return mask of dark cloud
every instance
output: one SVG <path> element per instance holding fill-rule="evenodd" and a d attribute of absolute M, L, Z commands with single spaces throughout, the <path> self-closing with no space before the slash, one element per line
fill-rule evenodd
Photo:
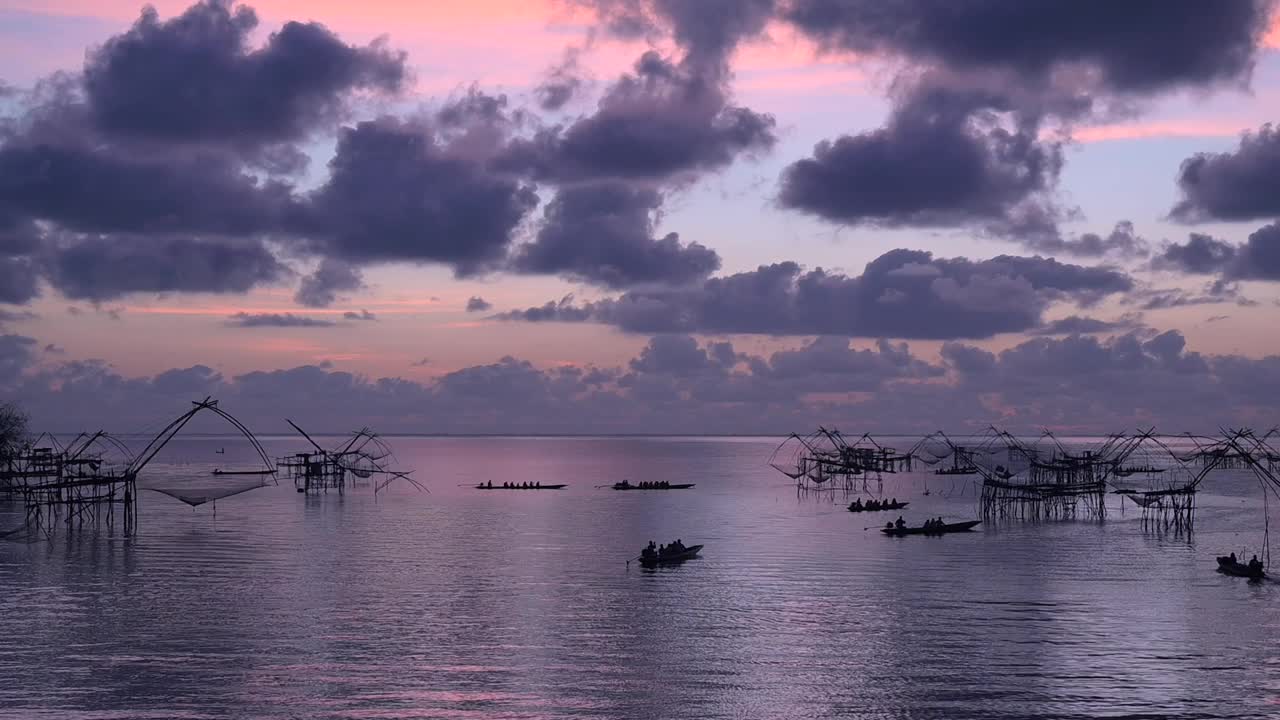
<path fill-rule="evenodd" d="M 33 312 L 27 311 L 17 311 L 0 308 L 0 326 L 10 323 L 38 319 L 40 316 Z"/>
<path fill-rule="evenodd" d="M 1236 245 L 1202 234 L 1192 233 L 1185 244 L 1167 244 L 1160 255 L 1153 260 L 1153 267 L 1193 274 L 1221 274 L 1221 283 L 1240 280 L 1280 281 L 1280 221 L 1263 227 L 1250 234 L 1245 243 Z"/>
<path fill-rule="evenodd" d="M 541 322 L 585 322 L 592 321 L 595 317 L 595 307 L 590 305 L 583 307 L 574 306 L 574 296 L 569 294 L 557 301 L 549 301 L 542 306 L 519 310 L 509 311 L 495 315 L 492 319 L 512 321 Z"/>
<path fill-rule="evenodd" d="M 777 351 L 771 355 L 767 365 L 756 362 L 749 362 L 754 374 L 768 380 L 785 383 L 793 391 L 824 392 L 864 392 L 877 390 L 891 380 L 935 378 L 943 374 L 942 368 L 914 357 L 905 343 L 892 343 L 885 340 L 877 340 L 875 350 L 851 348 L 848 338 L 820 337 L 797 349 Z"/>
<path fill-rule="evenodd" d="M 547 72 L 546 77 L 535 87 L 534 94 L 540 108 L 545 111 L 552 112 L 560 110 L 579 94 L 586 83 L 579 62 L 580 49 L 570 48 L 566 50 L 564 58 Z"/>
<path fill-rule="evenodd" d="M 1153 268 L 1195 274 L 1211 274 L 1223 271 L 1234 261 L 1237 251 L 1236 246 L 1205 234 L 1191 233 L 1186 243 L 1182 244 L 1171 243 L 1164 246 L 1163 250 L 1152 262 Z"/>
<path fill-rule="evenodd" d="M 17 380 L 22 373 L 35 362 L 38 345 L 35 339 L 25 336 L 13 334 L 0 334 L 0 387 L 8 386 Z"/>
<path fill-rule="evenodd" d="M 460 95 L 449 99 L 435 113 L 436 130 L 447 140 L 455 140 L 458 135 L 481 133 L 488 135 L 485 139 L 498 143 L 505 139 L 505 134 L 529 118 L 524 110 L 510 110 L 508 97 L 504 94 L 490 95 L 473 85 Z"/>
<path fill-rule="evenodd" d="M 25 304 L 39 295 L 39 279 L 38 268 L 29 258 L 15 257 L 0 257 L 0 303 Z"/>
<path fill-rule="evenodd" d="M 1028 332 L 1034 335 L 1070 335 L 1107 333 L 1133 330 L 1142 326 L 1140 314 L 1134 314 L 1110 321 L 1089 317 L 1073 315 L 1048 322 L 1038 328 L 1033 329 Z"/>
<path fill-rule="evenodd" d="M 506 253 L 514 229 L 538 201 L 533 189 L 516 179 L 487 171 L 484 161 L 441 142 L 432 128 L 423 123 L 384 118 L 342 130 L 327 182 L 312 195 L 306 228 L 313 251 L 352 262 L 404 261 L 445 263 L 463 275 L 481 271 L 500 260 Z"/>
<path fill-rule="evenodd" d="M 782 16 L 832 51 L 894 56 L 906 61 L 894 87 L 894 109 L 885 128 L 820 143 L 812 156 L 787 167 L 781 178 L 780 204 L 836 223 L 896 226 L 976 226 L 991 233 L 1016 238 L 1038 251 L 1086 255 L 1138 249 L 1122 235 L 1063 238 L 1056 227 L 1058 219 L 1072 211 L 1059 207 L 1053 194 L 1062 164 L 1061 147 L 1046 130 L 1065 129 L 1082 117 L 1132 111 L 1133 97 L 1181 87 L 1203 87 L 1248 81 L 1271 5 L 1270 0 L 1239 0 L 1211 8 L 1194 3 L 1137 2 L 1118 7 L 1081 8 L 1069 0 L 1053 0 L 1030 7 L 1015 0 L 979 0 L 942 6 L 930 0 L 796 0 L 784 6 Z M 1142 26 L 1140 37 L 1130 31 Z"/>
<path fill-rule="evenodd" d="M 1137 304 L 1142 310 L 1156 310 L 1190 306 L 1231 303 L 1244 307 L 1257 305 L 1256 301 L 1250 300 L 1241 293 L 1238 284 L 1224 279 L 1220 279 L 1207 283 L 1199 293 L 1178 288 L 1172 289 L 1164 289 L 1146 288 L 1135 291 L 1123 300 L 1127 304 Z"/>
<path fill-rule="evenodd" d="M 377 316 L 373 313 L 363 309 L 358 312 L 354 311 L 348 311 L 343 313 L 343 318 L 347 320 L 360 321 L 377 321 Z"/>
<path fill-rule="evenodd" d="M 632 370 L 639 373 L 688 375 L 724 367 L 721 362 L 706 350 L 702 348 L 694 338 L 686 335 L 662 335 L 651 338 L 649 342 L 629 364 Z"/>
<path fill-rule="evenodd" d="M 983 430 L 991 421 L 1021 432 L 1042 428 L 1095 433 L 1155 425 L 1172 430 L 1212 430 L 1216 427 L 1271 423 L 1280 386 L 1280 356 L 1205 355 L 1189 350 L 1178 332 L 1150 335 L 1126 334 L 1103 339 L 1084 335 L 1033 338 L 997 353 L 957 342 L 943 345 L 940 364 L 920 359 L 906 345 L 880 341 L 866 350 L 853 347 L 844 339 L 822 337 L 766 356 L 739 353 L 728 342 L 699 343 L 685 336 L 657 336 L 624 368 L 562 367 L 543 369 L 513 357 L 453 371 L 424 384 L 397 378 L 369 378 L 317 365 L 223 377 L 206 366 L 176 369 L 151 377 L 123 377 L 98 360 L 33 366 L 34 341 L 18 336 L 0 337 L 0 378 L 8 398 L 31 410 L 34 427 L 138 427 L 177 415 L 193 396 L 212 395 L 251 427 L 275 427 L 283 408 L 318 432 L 339 431 L 356 423 L 389 432 L 477 432 L 481 433 L 616 432 L 782 434 L 818 423 L 858 428 L 874 417 L 877 426 L 907 432 Z"/>
<path fill-rule="evenodd" d="M 1248 78 L 1273 4 L 1270 0 L 1233 0 L 1210 4 L 1153 0 L 1096 5 L 1064 0 L 1037 1 L 1033 8 L 1018 0 L 974 0 L 958 3 L 941 3 L 925 0 L 794 0 L 783 11 L 786 19 L 829 49 L 864 54 L 893 54 L 920 63 L 968 71 L 1005 71 L 1032 85 L 1048 81 L 1053 74 L 1084 68 L 1106 87 L 1123 92 L 1150 92 L 1181 86 L 1202 86 Z"/>
<path fill-rule="evenodd" d="M 545 209 L 544 220 L 535 240 L 518 248 L 512 264 L 518 272 L 541 274 L 564 274 L 574 279 L 616 289 L 651 283 L 682 284 L 704 278 L 720 267 L 720 258 L 715 252 L 697 243 L 682 244 L 675 232 L 656 240 L 652 216 L 660 207 L 663 198 L 658 192 L 618 182 L 603 182 L 564 187 Z"/>
<path fill-rule="evenodd" d="M 995 113 L 1015 110 L 1006 98 L 985 91 L 955 90 L 930 81 L 912 89 L 895 108 L 885 128 L 817 144 L 813 156 L 794 163 L 782 171 L 780 204 L 837 223 L 895 226 L 945 226 L 976 223 L 998 229 L 1030 215 L 1053 215 L 1051 194 L 1063 162 L 1059 145 L 1039 140 L 1039 123 L 1033 118 L 1013 118 L 1013 128 L 1000 121 Z"/>
<path fill-rule="evenodd" d="M 1033 251 L 1082 257 L 1098 257 L 1109 256 L 1121 258 L 1134 258 L 1145 257 L 1150 254 L 1150 244 L 1136 234 L 1132 223 L 1128 221 L 1120 221 L 1106 237 L 1093 233 L 1086 233 L 1073 237 L 1067 238 L 1055 233 L 1050 235 L 1042 234 L 1030 234 L 1025 244 Z"/>
<path fill-rule="evenodd" d="M 937 258 L 923 251 L 894 250 L 869 263 L 860 277 L 850 277 L 818 269 L 804 273 L 796 263 L 781 263 L 734 275 L 712 278 L 692 287 L 635 289 L 615 298 L 576 306 L 571 296 L 544 306 L 501 314 L 499 319 L 531 321 L 598 322 L 641 334 L 665 332 L 915 338 L 920 339 L 978 338 L 1039 327 L 1045 309 L 1059 300 L 1088 306 L 1111 294 L 1129 292 L 1134 284 L 1127 275 L 1109 268 L 1071 265 L 1044 258 L 1004 256 L 982 261 Z"/>
<path fill-rule="evenodd" d="M 220 153 L 136 153 L 125 147 L 111 145 L 91 146 L 82 140 L 62 145 L 44 144 L 25 137 L 11 138 L 0 149 L 0 215 L 8 213 L 20 217 L 51 222 L 69 230 L 97 233 L 119 232 L 150 233 L 189 232 L 246 236 L 280 227 L 293 208 L 291 188 L 280 182 L 262 182 L 249 174 L 235 158 Z"/>
<path fill-rule="evenodd" d="M 1036 338 L 992 356 L 989 364 L 979 364 L 974 369 L 953 365 L 959 390 L 967 390 L 976 397 L 999 397 L 992 405 L 1006 405 L 1021 420 L 1040 416 L 1049 426 L 1082 427 L 1111 423 L 1129 425 L 1200 426 L 1225 421 L 1228 425 L 1258 417 L 1259 398 L 1247 397 L 1228 374 L 1231 356 L 1205 356 L 1186 350 L 1184 337 L 1172 330 L 1147 339 L 1131 334 L 1105 339 L 1079 335 L 1058 339 Z M 1270 374 L 1280 358 L 1241 359 L 1246 376 L 1260 379 Z M 991 401 L 980 401 L 979 408 Z"/>
<path fill-rule="evenodd" d="M 99 302 L 141 292 L 153 293 L 182 292 L 242 293 L 258 286 L 280 282 L 291 274 L 260 241 L 226 238 L 194 238 L 171 236 L 139 236 L 130 234 L 105 236 L 76 235 L 52 239 L 44 268 L 50 283 L 67 298 Z"/>
<path fill-rule="evenodd" d="M 341 261 L 325 258 L 312 274 L 303 278 L 294 299 L 297 303 L 309 307 L 321 308 L 330 306 L 337 300 L 339 292 L 361 290 L 364 286 L 363 278 L 359 269 Z"/>
<path fill-rule="evenodd" d="M 280 328 L 325 327 L 331 327 L 336 324 L 331 321 L 296 315 L 289 313 L 252 313 L 240 312 L 228 317 L 227 324 L 234 327 L 249 328 L 267 327 Z"/>
<path fill-rule="evenodd" d="M 686 52 L 688 62 L 711 71 L 723 68 L 731 52 L 743 40 L 760 35 L 775 11 L 776 0 L 578 0 L 583 4 L 593 7 L 599 15 L 606 30 L 621 37 L 631 39 L 665 33 L 670 34 Z"/>
<path fill-rule="evenodd" d="M 1250 234 L 1247 240 L 1240 249 L 1235 262 L 1229 270 L 1228 275 L 1230 279 L 1280 281 L 1280 221 L 1266 226 Z"/>
<path fill-rule="evenodd" d="M 1187 222 L 1196 222 L 1212 220 L 1247 220 L 1280 218 L 1280 195 L 1275 189 L 1280 186 L 1280 131 L 1268 123 L 1255 133 L 1246 133 L 1242 138 L 1239 147 L 1228 153 L 1199 153 L 1183 162 L 1177 180 L 1183 198 L 1172 210 L 1172 217 Z"/>
<path fill-rule="evenodd" d="M 473 296 L 468 299 L 465 308 L 467 312 L 483 312 L 492 309 L 492 304 L 488 302 L 481 297 L 477 296 Z"/>
<path fill-rule="evenodd" d="M 770 150 L 776 142 L 774 117 L 731 104 L 721 78 L 701 74 L 687 66 L 673 64 L 654 52 L 646 52 L 635 65 L 633 73 L 623 75 L 602 97 L 595 112 L 568 125 L 539 131 L 532 138 L 515 141 L 502 159 L 501 166 L 559 182 L 593 179 L 658 180 L 676 179 L 728 166 L 739 154 Z"/>
<path fill-rule="evenodd" d="M 147 7 L 130 31 L 111 38 L 88 55 L 84 70 L 84 90 L 94 123 L 105 132 L 156 141 L 249 143 L 254 145 L 300 140 L 317 128 L 341 118 L 346 97 L 355 91 L 397 92 L 405 82 L 405 54 L 390 51 L 379 43 L 362 48 L 346 45 L 321 24 L 289 22 L 268 37 L 261 48 L 251 49 L 248 41 L 258 22 L 253 9 L 243 5 L 233 7 L 232 0 L 203 0 L 176 17 L 162 22 L 153 8 Z"/>

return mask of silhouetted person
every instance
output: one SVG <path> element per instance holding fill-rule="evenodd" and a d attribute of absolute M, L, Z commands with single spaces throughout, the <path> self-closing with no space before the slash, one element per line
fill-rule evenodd
<path fill-rule="evenodd" d="M 899 529 L 905 528 L 905 522 L 901 516 L 895 521 L 895 526 Z"/>

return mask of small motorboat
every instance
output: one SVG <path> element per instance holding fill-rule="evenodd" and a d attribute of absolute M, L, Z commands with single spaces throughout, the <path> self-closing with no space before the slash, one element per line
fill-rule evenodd
<path fill-rule="evenodd" d="M 681 552 L 676 553 L 668 552 L 657 553 L 646 555 L 643 551 L 638 561 L 644 567 L 654 567 L 665 565 L 677 564 L 697 557 L 704 545 L 696 545 L 687 547 Z"/>
<path fill-rule="evenodd" d="M 475 486 L 475 489 L 484 490 L 560 490 L 567 486 L 566 484 L 518 484 L 496 485 L 483 483 Z"/>
<path fill-rule="evenodd" d="M 642 483 L 634 484 L 624 480 L 611 486 L 613 490 L 671 490 L 688 489 L 694 487 L 696 483 L 683 483 L 679 484 L 662 482 Z"/>
<path fill-rule="evenodd" d="M 851 503 L 847 510 L 854 513 L 865 512 L 874 512 L 898 510 L 902 509 L 909 505 L 909 502 L 899 502 L 897 503 L 886 503 L 871 507 L 866 506 L 868 505 L 856 506 Z"/>
<path fill-rule="evenodd" d="M 1229 557 L 1221 556 L 1217 558 L 1218 567 L 1217 570 L 1224 574 L 1240 577 L 1245 577 L 1254 580 L 1260 580 L 1267 577 L 1263 567 L 1259 565 L 1251 567 L 1246 563 L 1242 563 Z"/>
<path fill-rule="evenodd" d="M 881 532 L 889 536 L 898 537 L 910 535 L 939 535 L 958 532 L 969 532 L 981 522 L 976 520 L 956 523 L 949 523 L 934 527 L 889 527 L 881 528 Z"/>

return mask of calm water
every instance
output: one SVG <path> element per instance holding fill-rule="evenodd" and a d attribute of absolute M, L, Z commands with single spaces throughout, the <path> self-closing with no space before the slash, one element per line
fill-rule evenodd
<path fill-rule="evenodd" d="M 1262 540 L 1261 490 L 1249 476 L 1221 474 L 1201 496 L 1193 540 L 1144 534 L 1135 509 L 1112 500 L 1106 522 L 1012 523 L 941 538 L 889 539 L 875 531 L 885 514 L 849 514 L 829 496 L 798 498 L 793 485 L 764 464 L 775 441 L 736 439 L 392 439 L 400 461 L 430 486 L 430 495 L 402 485 L 376 497 L 365 487 L 342 496 L 302 497 L 284 482 L 193 510 L 169 497 L 143 492 L 136 537 L 83 529 L 34 544 L 0 543 L 0 718 L 769 718 L 1280 717 L 1280 585 L 1249 583 L 1212 572 L 1216 553 L 1257 549 Z M 976 517 L 975 496 L 964 480 L 901 474 L 885 481 L 885 493 L 912 501 L 906 519 Z M 229 439 L 179 439 L 149 469 L 146 481 L 163 485 L 248 461 Z M 707 545 L 704 559 L 651 573 L 625 563 L 647 541 L 677 538 Z M 697 482 L 692 491 L 620 493 L 593 487 L 621 478 Z M 492 479 L 570 483 L 560 492 L 480 492 L 456 485 Z M 267 440 L 272 456 L 299 449 L 295 439 Z M 12 526 L 21 509 L 0 504 L 0 528 Z"/>

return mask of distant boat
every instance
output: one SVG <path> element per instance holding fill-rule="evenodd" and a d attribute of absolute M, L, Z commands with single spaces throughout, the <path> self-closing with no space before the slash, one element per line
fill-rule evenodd
<path fill-rule="evenodd" d="M 622 481 L 611 486 L 613 490 L 669 490 L 688 489 L 694 487 L 696 483 L 684 483 L 680 484 L 653 482 L 655 483 L 633 484 L 626 481 Z"/>
<path fill-rule="evenodd" d="M 901 502 L 894 504 L 887 503 L 874 507 L 869 507 L 865 506 L 855 508 L 852 504 L 848 507 L 848 511 L 857 513 L 862 512 L 873 512 L 899 510 L 909 505 L 909 502 Z"/>
<path fill-rule="evenodd" d="M 662 565 L 678 564 L 698 556 L 699 552 L 705 546 L 701 545 L 695 545 L 686 548 L 683 552 L 673 554 L 669 552 L 646 557 L 642 555 L 639 561 L 643 567 L 656 567 Z"/>
<path fill-rule="evenodd" d="M 212 471 L 212 475 L 236 475 L 240 476 L 251 475 L 270 475 L 275 474 L 276 470 L 228 470 L 216 469 Z"/>
<path fill-rule="evenodd" d="M 1161 468 L 1149 466 L 1122 467 L 1118 467 L 1114 470 L 1114 474 L 1120 477 L 1127 477 L 1136 474 L 1156 474 L 1165 472 L 1166 468 Z"/>
<path fill-rule="evenodd" d="M 1259 580 L 1267 577 L 1264 569 L 1260 566 L 1251 569 L 1248 564 L 1232 560 L 1228 557 L 1218 557 L 1217 560 L 1219 572 L 1229 575 L 1248 578 L 1252 580 Z"/>
<path fill-rule="evenodd" d="M 972 475 L 978 473 L 978 469 L 973 467 L 951 467 L 949 468 L 943 468 L 935 470 L 935 474 L 940 475 Z"/>
<path fill-rule="evenodd" d="M 887 535 L 897 537 L 912 535 L 938 535 L 957 532 L 965 532 L 970 531 L 982 521 L 967 521 L 958 523 L 951 523 L 929 528 L 921 527 L 891 527 L 882 528 L 881 532 Z"/>
<path fill-rule="evenodd" d="M 483 483 L 475 486 L 475 489 L 486 490 L 560 490 L 567 486 L 566 484 L 557 484 L 521 485 L 517 484 L 511 485 L 493 485 Z"/>

